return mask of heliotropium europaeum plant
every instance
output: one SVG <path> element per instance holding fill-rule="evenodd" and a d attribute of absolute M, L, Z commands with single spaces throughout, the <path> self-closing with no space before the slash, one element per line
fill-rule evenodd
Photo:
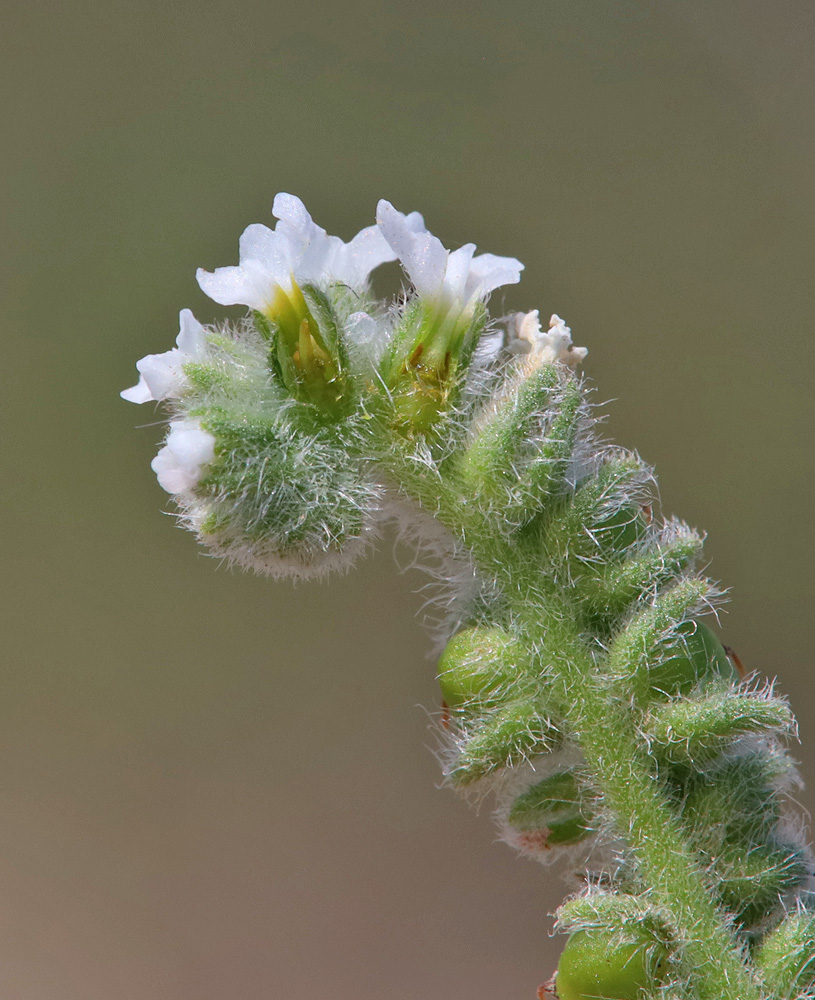
<path fill-rule="evenodd" d="M 588 866 L 583 888 L 558 908 L 558 928 L 568 936 L 557 970 L 538 993 L 566 1000 L 796 1000 L 815 996 L 815 908 L 809 894 L 813 862 L 787 794 L 798 778 L 782 742 L 795 731 L 791 710 L 766 682 L 747 676 L 705 621 L 721 595 L 699 571 L 703 539 L 683 522 L 659 516 L 653 471 L 636 455 L 595 436 L 593 412 L 576 368 L 586 355 L 557 315 L 544 331 L 537 311 L 494 319 L 486 309 L 490 292 L 520 279 L 521 262 L 461 247 L 451 253 L 426 229 L 422 218 L 380 201 L 376 221 L 347 244 L 316 226 L 298 198 L 282 194 L 274 200 L 275 229 L 253 224 L 240 237 L 240 265 L 197 272 L 200 285 L 218 304 L 248 306 L 244 319 L 204 326 L 183 309 L 176 349 L 139 361 L 140 381 L 121 395 L 134 402 L 162 401 L 170 413 L 169 432 L 152 466 L 189 526 L 216 556 L 272 576 L 313 576 L 348 568 L 392 518 L 433 555 L 446 580 L 446 647 L 438 664 L 447 780 L 456 789 L 495 793 L 502 837 L 526 855 L 546 862 L 563 856 Z M 368 278 L 376 266 L 399 259 L 411 286 L 396 303 L 372 297 Z"/>

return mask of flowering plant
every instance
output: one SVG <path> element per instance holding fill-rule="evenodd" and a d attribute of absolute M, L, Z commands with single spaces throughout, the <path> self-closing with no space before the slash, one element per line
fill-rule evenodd
<path fill-rule="evenodd" d="M 240 240 L 240 265 L 198 272 L 199 285 L 219 304 L 248 306 L 244 319 L 204 327 L 185 309 L 175 349 L 139 361 L 139 383 L 121 394 L 132 402 L 162 401 L 170 412 L 169 433 L 152 466 L 189 526 L 213 553 L 239 565 L 276 576 L 312 576 L 350 567 L 389 518 L 410 528 L 446 580 L 446 644 L 439 663 L 447 781 L 456 788 L 495 792 L 502 838 L 538 861 L 580 857 L 588 867 L 585 885 L 558 909 L 558 926 L 568 937 L 557 970 L 538 993 L 568 1000 L 797 1000 L 815 996 L 815 913 L 809 892 L 813 862 L 787 794 L 797 777 L 782 740 L 795 731 L 789 706 L 764 682 L 749 676 L 703 620 L 722 595 L 698 570 L 703 539 L 683 522 L 658 514 L 653 471 L 635 454 L 598 439 L 584 383 L 574 370 L 587 353 L 572 344 L 570 328 L 555 314 L 544 332 L 537 310 L 493 319 L 486 302 L 496 288 L 519 281 L 522 265 L 513 258 L 476 253 L 472 243 L 449 252 L 421 219 L 380 201 L 376 223 L 346 243 L 318 228 L 297 198 L 280 194 L 275 200 L 276 229 L 250 225 Z M 397 303 L 379 303 L 369 291 L 370 273 L 397 258 L 411 285 Z"/>

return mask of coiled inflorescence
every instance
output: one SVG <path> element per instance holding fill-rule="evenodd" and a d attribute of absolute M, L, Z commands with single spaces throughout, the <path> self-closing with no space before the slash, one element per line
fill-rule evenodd
<path fill-rule="evenodd" d="M 502 836 L 526 854 L 546 861 L 567 850 L 590 859 L 587 887 L 559 908 L 558 926 L 570 936 L 556 975 L 544 989 L 564 999 L 788 1000 L 815 995 L 815 916 L 807 895 L 813 867 L 787 796 L 797 777 L 781 741 L 795 730 L 790 709 L 768 686 L 748 677 L 702 619 L 720 594 L 697 570 L 703 541 L 688 525 L 659 516 L 652 471 L 638 456 L 597 439 L 585 387 L 572 368 L 585 356 L 557 315 L 543 332 L 536 312 L 491 321 L 485 302 L 495 288 L 518 280 L 522 265 L 515 259 L 475 254 L 473 244 L 449 253 L 421 220 L 380 202 L 377 223 L 346 244 L 316 226 L 297 198 L 276 197 L 277 227 L 250 226 L 242 236 L 240 266 L 199 273 L 201 287 L 221 304 L 244 304 L 251 313 L 236 323 L 204 327 L 185 309 L 176 349 L 139 361 L 140 382 L 122 395 L 136 402 L 165 401 L 171 413 L 168 437 L 153 464 L 162 485 L 174 495 L 186 523 L 214 553 L 242 566 L 277 575 L 313 575 L 348 566 L 389 516 L 440 526 L 430 541 L 451 559 L 449 639 L 439 664 L 448 780 L 458 788 L 496 789 Z M 396 305 L 377 302 L 368 289 L 372 268 L 399 257 L 412 290 Z"/>

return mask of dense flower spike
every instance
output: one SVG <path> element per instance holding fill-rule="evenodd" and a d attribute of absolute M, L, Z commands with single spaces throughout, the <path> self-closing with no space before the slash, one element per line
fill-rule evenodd
<path fill-rule="evenodd" d="M 242 323 L 203 327 L 184 309 L 176 349 L 139 361 L 140 383 L 121 394 L 130 401 L 163 400 L 170 414 L 169 435 L 152 464 L 162 487 L 173 494 L 185 524 L 218 556 L 261 573 L 311 576 L 349 567 L 389 516 L 426 543 L 450 584 L 443 594 L 448 641 L 439 663 L 445 774 L 454 787 L 496 792 L 502 839 L 536 860 L 579 859 L 589 864 L 585 888 L 559 908 L 558 927 L 569 936 L 558 969 L 538 994 L 565 1000 L 808 1000 L 815 997 L 815 908 L 808 890 L 814 865 L 787 794 L 797 778 L 782 741 L 796 730 L 789 706 L 768 685 L 748 676 L 703 620 L 721 594 L 695 567 L 701 560 L 703 536 L 676 519 L 661 517 L 652 470 L 635 454 L 597 442 L 585 387 L 574 370 L 586 355 L 557 314 L 543 331 L 538 310 L 490 320 L 486 301 L 495 288 L 518 281 L 522 267 L 515 259 L 476 254 L 472 243 L 449 252 L 422 221 L 380 201 L 376 223 L 346 244 L 316 226 L 298 198 L 276 196 L 277 227 L 250 226 L 241 237 L 240 265 L 199 273 L 200 286 L 219 304 L 245 304 L 252 312 Z M 372 268 L 398 257 L 413 286 L 397 303 L 376 303 L 367 289 Z"/>

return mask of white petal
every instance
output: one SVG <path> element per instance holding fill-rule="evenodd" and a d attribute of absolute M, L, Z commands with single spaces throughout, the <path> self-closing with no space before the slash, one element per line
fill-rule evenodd
<path fill-rule="evenodd" d="M 272 305 L 278 288 L 290 293 L 292 279 L 300 283 L 326 284 L 337 280 L 358 289 L 366 285 L 371 269 L 394 257 L 394 253 L 376 227 L 364 230 L 348 244 L 316 225 L 300 199 L 287 193 L 279 193 L 274 200 L 273 212 L 278 221 L 274 230 L 260 224 L 248 225 L 240 239 L 239 266 L 217 268 L 213 273 L 199 268 L 197 279 L 203 291 L 215 301 L 225 305 L 242 304 L 266 313 Z M 423 230 L 423 219 L 414 212 L 407 221 L 410 231 Z"/>
<path fill-rule="evenodd" d="M 141 374 L 138 383 L 131 387 L 120 392 L 120 396 L 124 399 L 131 402 L 141 404 L 155 399 Z"/>
<path fill-rule="evenodd" d="M 177 467 L 174 456 L 169 448 L 165 446 L 160 450 L 151 463 L 151 468 L 156 474 L 160 486 L 169 493 L 181 493 L 192 489 L 198 480 L 196 477 Z"/>
<path fill-rule="evenodd" d="M 538 310 L 526 314 L 516 313 L 510 321 L 509 330 L 510 338 L 514 335 L 515 339 L 511 339 L 507 346 L 510 351 L 529 354 L 532 361 L 536 363 L 548 363 L 561 362 L 572 366 L 581 362 L 589 351 L 585 348 L 572 346 L 571 330 L 559 316 L 552 314 L 548 331 L 541 331 Z"/>
<path fill-rule="evenodd" d="M 471 364 L 474 369 L 488 365 L 497 359 L 500 355 L 504 342 L 504 336 L 503 331 L 499 330 L 492 330 L 482 335 L 475 350 Z"/>
<path fill-rule="evenodd" d="M 183 309 L 179 315 L 179 332 L 176 342 L 178 347 L 159 354 L 148 355 L 138 361 L 136 366 L 141 375 L 137 384 L 119 394 L 129 401 L 141 403 L 153 400 L 158 401 L 178 395 L 184 384 L 183 366 L 186 362 L 200 357 L 204 354 L 206 346 L 206 335 L 204 327 L 197 321 L 189 309 Z"/>
<path fill-rule="evenodd" d="M 326 236 L 326 231 L 315 224 L 301 199 L 286 193 L 278 193 L 275 197 L 273 205 L 273 214 L 279 221 L 275 228 L 276 232 L 285 236 L 296 253 L 300 253 L 312 241 Z"/>
<path fill-rule="evenodd" d="M 441 291 L 447 265 L 448 253 L 439 240 L 424 229 L 417 231 L 415 215 L 412 224 L 386 200 L 380 200 L 377 209 L 377 223 L 383 235 L 396 254 L 420 296 L 429 298 L 436 297 Z"/>
<path fill-rule="evenodd" d="M 468 293 L 467 286 L 473 256 L 476 248 L 475 244 L 466 244 L 454 251 L 449 253 L 444 283 L 444 292 L 446 297 L 453 301 L 466 301 L 471 297 Z"/>
<path fill-rule="evenodd" d="M 542 334 L 539 310 L 535 309 L 525 314 L 521 313 L 516 313 L 516 322 L 518 337 L 529 342 L 533 345 Z"/>
<path fill-rule="evenodd" d="M 374 269 L 382 264 L 396 259 L 396 254 L 383 235 L 378 226 L 371 226 L 360 231 L 348 244 L 344 245 L 335 263 L 333 276 L 336 280 L 347 284 L 353 288 L 362 288 L 367 282 L 370 274 Z"/>
<path fill-rule="evenodd" d="M 298 261 L 294 272 L 296 280 L 301 283 L 325 284 L 333 278 L 336 270 L 336 263 L 344 247 L 343 242 L 338 237 L 328 236 L 323 233 L 308 244 L 304 249 Z"/>
<path fill-rule="evenodd" d="M 203 465 L 211 463 L 215 456 L 214 448 L 215 444 L 215 439 L 213 435 L 202 429 L 198 421 L 186 420 L 172 423 L 167 443 L 176 457 L 180 466 L 191 472 L 198 469 Z"/>
<path fill-rule="evenodd" d="M 197 358 L 204 354 L 206 343 L 205 329 L 194 316 L 190 309 L 182 309 L 179 314 L 179 332 L 176 341 L 179 350 L 191 358 Z"/>
<path fill-rule="evenodd" d="M 240 266 L 244 268 L 254 264 L 259 272 L 276 283 L 285 287 L 289 287 L 290 276 L 306 244 L 301 234 L 281 227 L 274 231 L 261 224 L 252 224 L 245 229 L 239 240 Z"/>
<path fill-rule="evenodd" d="M 424 220 L 417 212 L 405 217 L 384 200 L 378 204 L 377 221 L 383 234 L 394 250 L 413 283 L 419 295 L 425 298 L 442 298 L 451 306 L 459 305 L 462 310 L 467 308 L 475 298 L 485 298 L 498 286 L 518 282 L 523 265 L 517 259 L 486 254 L 474 257 L 475 245 L 467 244 L 449 254 L 440 241 L 424 229 Z"/>
<path fill-rule="evenodd" d="M 269 300 L 268 290 L 262 289 L 254 276 L 249 275 L 241 266 L 219 267 L 212 273 L 200 268 L 196 271 L 196 278 L 200 287 L 211 299 L 223 305 L 243 304 L 252 309 L 261 310 L 265 309 Z"/>
<path fill-rule="evenodd" d="M 516 283 L 520 280 L 520 274 L 525 266 L 515 258 L 503 257 L 490 254 L 481 254 L 473 259 L 467 284 L 468 297 L 486 298 L 493 290 L 504 285 Z"/>
<path fill-rule="evenodd" d="M 422 214 L 417 211 L 413 211 L 405 216 L 405 222 L 408 228 L 413 232 L 419 233 L 428 231 L 427 230 Z"/>
<path fill-rule="evenodd" d="M 201 288 L 209 297 L 223 305 L 243 304 L 253 309 L 265 310 L 273 299 L 278 285 L 288 290 L 291 286 L 291 276 L 303 251 L 303 239 L 288 231 L 276 232 L 263 225 L 254 224 L 247 227 L 241 235 L 239 243 L 240 264 L 236 266 L 220 267 L 211 273 L 200 268 L 195 274 Z"/>
<path fill-rule="evenodd" d="M 161 354 L 148 355 L 137 362 L 137 368 L 155 400 L 161 400 L 177 396 L 184 381 L 183 364 L 186 358 L 177 348 Z"/>
<path fill-rule="evenodd" d="M 290 258 L 290 271 L 300 283 L 324 283 L 333 276 L 338 257 L 345 245 L 338 237 L 328 236 L 324 229 L 316 225 L 300 199 L 290 194 L 280 193 L 274 199 L 273 213 L 279 220 L 274 232 L 286 241 Z"/>

